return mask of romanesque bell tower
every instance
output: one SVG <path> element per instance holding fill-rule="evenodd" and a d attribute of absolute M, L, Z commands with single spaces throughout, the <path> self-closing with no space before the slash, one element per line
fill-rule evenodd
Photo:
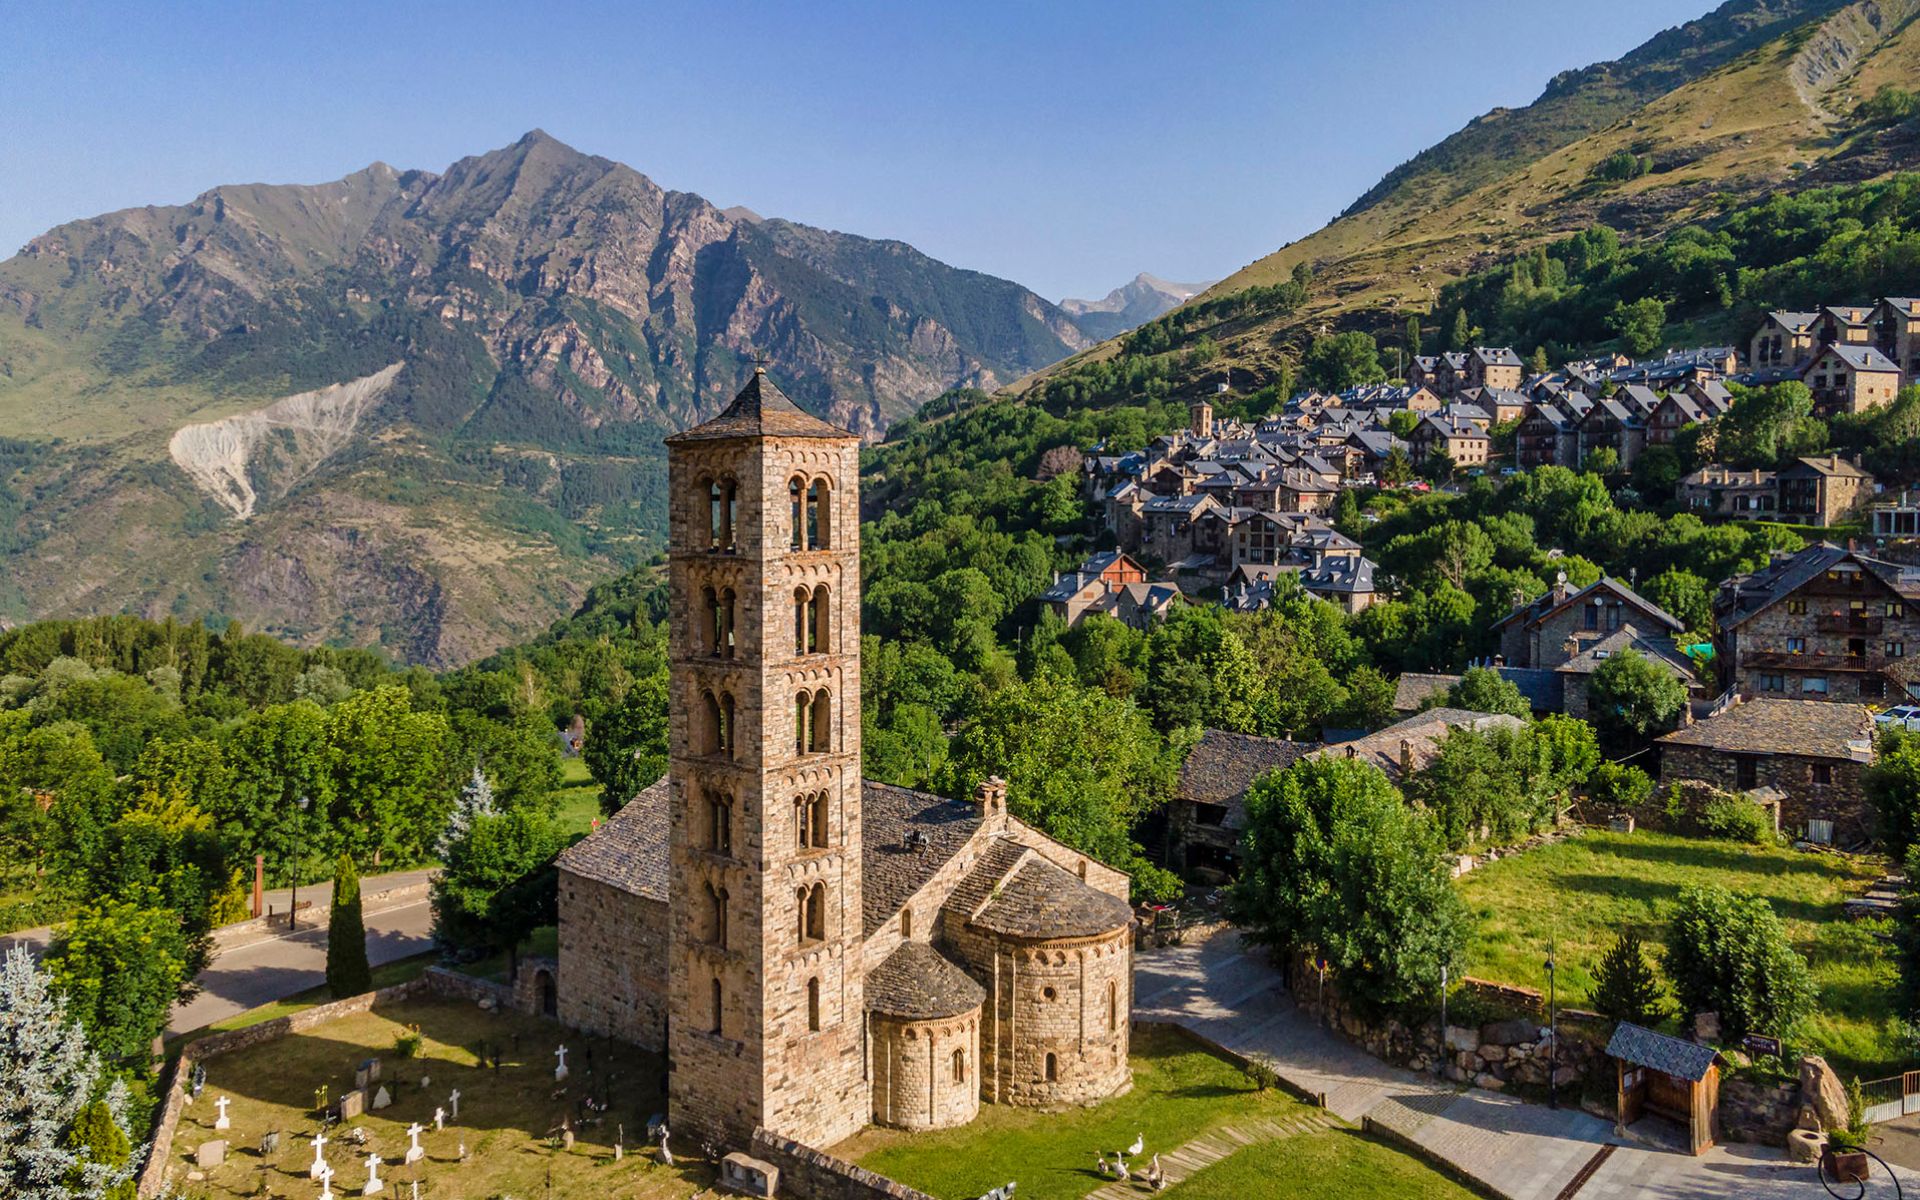
<path fill-rule="evenodd" d="M 826 1147 L 863 1127 L 869 1110 L 865 1071 L 862 941 L 858 438 L 801 410 L 760 371 L 714 420 L 669 438 L 671 669 L 669 1052 L 670 1124 L 676 1134 L 712 1137 L 741 1150 L 756 1125 L 813 1146 Z"/>

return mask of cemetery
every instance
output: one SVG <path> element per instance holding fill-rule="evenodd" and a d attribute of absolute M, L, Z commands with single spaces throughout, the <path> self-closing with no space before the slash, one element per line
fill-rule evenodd
<path fill-rule="evenodd" d="M 1459 885 L 1472 917 L 1466 971 L 1474 977 L 1546 991 L 1549 948 L 1556 965 L 1556 990 L 1562 1006 L 1586 1007 L 1596 965 L 1620 932 L 1637 932 L 1656 961 L 1664 948 L 1672 903 L 1689 886 L 1719 884 L 1741 895 L 1764 897 L 1783 920 L 1794 946 L 1807 960 L 1821 1001 L 1807 1020 L 1801 1050 L 1824 1055 L 1843 1077 L 1886 1075 L 1906 1060 L 1896 1039 L 1894 1014 L 1896 963 L 1881 934 L 1889 925 L 1885 918 L 1853 920 L 1844 912 L 1847 900 L 1865 891 L 1884 868 L 1878 860 L 1825 852 L 1642 831 L 1627 833 L 1588 830 L 1584 835 L 1496 861 L 1462 877 Z"/>
<path fill-rule="evenodd" d="M 716 1168 L 699 1147 L 664 1139 L 657 1117 L 666 1110 L 661 1059 L 624 1043 L 585 1036 L 531 1016 L 485 1009 L 470 1001 L 416 995 L 202 1059 L 181 1085 L 189 1098 L 174 1130 L 169 1167 L 182 1194 L 212 1197 L 271 1196 L 303 1200 L 370 1195 L 481 1200 L 503 1194 L 525 1197 L 597 1195 L 669 1200 L 693 1195 L 713 1184 Z"/>

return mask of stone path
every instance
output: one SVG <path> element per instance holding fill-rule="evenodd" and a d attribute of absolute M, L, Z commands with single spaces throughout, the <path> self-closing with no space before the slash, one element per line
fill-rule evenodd
<path fill-rule="evenodd" d="M 1459 1090 L 1427 1076 L 1388 1066 L 1318 1024 L 1295 1007 L 1261 952 L 1243 947 L 1230 929 L 1200 942 L 1143 953 L 1137 958 L 1135 1016 L 1180 1024 L 1217 1045 L 1270 1066 L 1288 1086 L 1321 1099 L 1330 1113 L 1420 1149 L 1507 1200 L 1761 1200 L 1823 1194 L 1811 1168 L 1787 1163 L 1782 1150 L 1734 1144 L 1694 1158 L 1636 1136 L 1617 1139 L 1611 1123 L 1576 1109 L 1551 1109 L 1481 1089 Z M 1606 1143 L 1621 1143 L 1584 1181 L 1580 1177 Z M 1902 1187 L 1920 1195 L 1920 1174 L 1901 1171 Z"/>
<path fill-rule="evenodd" d="M 1309 1113 L 1282 1121 L 1261 1120 L 1215 1130 L 1187 1143 L 1175 1151 L 1160 1153 L 1161 1168 L 1168 1188 L 1181 1182 L 1202 1170 L 1250 1146 L 1334 1128 L 1338 1122 L 1321 1113 Z M 1133 1180 L 1112 1182 L 1090 1193 L 1086 1200 L 1135 1200 L 1148 1190 L 1136 1171 Z M 1129 1170 L 1145 1171 L 1149 1159 L 1129 1163 Z"/>

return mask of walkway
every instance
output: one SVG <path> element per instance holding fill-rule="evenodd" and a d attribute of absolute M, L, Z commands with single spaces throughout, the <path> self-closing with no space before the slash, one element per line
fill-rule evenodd
<path fill-rule="evenodd" d="M 1159 1157 L 1166 1185 L 1170 1187 L 1241 1150 L 1254 1145 L 1335 1128 L 1336 1122 L 1324 1114 L 1310 1113 L 1284 1121 L 1262 1120 L 1215 1130 Z M 1142 1174 L 1150 1164 L 1150 1158 L 1128 1163 L 1133 1179 L 1110 1183 L 1090 1193 L 1086 1200 L 1139 1200 Z"/>
<path fill-rule="evenodd" d="M 1199 943 L 1141 953 L 1137 963 L 1135 1016 L 1177 1023 L 1236 1053 L 1267 1063 L 1290 1087 L 1323 1098 L 1327 1109 L 1346 1122 L 1369 1122 L 1429 1153 L 1507 1200 L 1558 1200 L 1605 1144 L 1614 1141 L 1612 1124 L 1573 1108 L 1551 1109 L 1480 1089 L 1459 1090 L 1429 1077 L 1385 1065 L 1297 1010 L 1262 953 L 1242 947 L 1237 934 L 1228 930 Z M 1743 1146 L 1718 1148 L 1697 1159 L 1628 1140 L 1573 1194 L 1580 1200 L 1720 1200 L 1769 1200 L 1773 1197 L 1802 1197 L 1819 1187 L 1810 1168 L 1790 1165 L 1778 1149 Z M 1920 1186 L 1920 1175 L 1902 1175 L 1906 1187 Z"/>

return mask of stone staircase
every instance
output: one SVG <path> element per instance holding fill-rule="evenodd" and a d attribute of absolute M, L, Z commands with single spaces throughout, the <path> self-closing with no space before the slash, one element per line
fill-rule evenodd
<path fill-rule="evenodd" d="M 1160 1152 L 1160 1163 L 1168 1188 L 1249 1146 L 1339 1127 L 1339 1121 L 1323 1110 L 1310 1109 L 1282 1120 L 1258 1120 L 1213 1130 L 1170 1152 Z M 1136 1172 L 1132 1180 L 1111 1182 L 1090 1193 L 1086 1200 L 1134 1200 L 1152 1193 L 1140 1177 L 1151 1161 L 1151 1154 L 1129 1162 L 1129 1169 Z"/>

